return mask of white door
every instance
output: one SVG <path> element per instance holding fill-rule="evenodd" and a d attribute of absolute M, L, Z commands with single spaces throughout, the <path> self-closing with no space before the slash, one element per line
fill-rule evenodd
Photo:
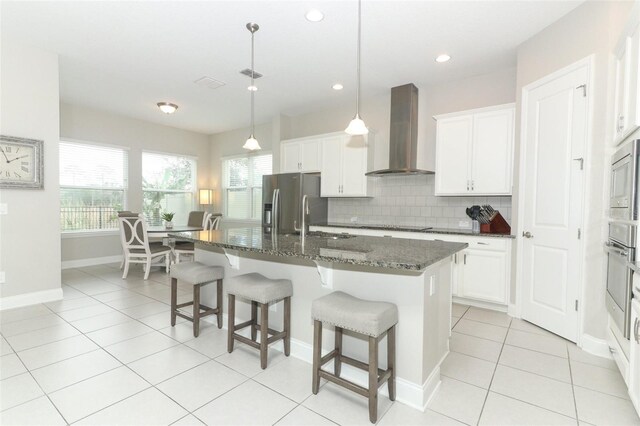
<path fill-rule="evenodd" d="M 469 168 L 471 152 L 473 124 L 473 115 L 438 120 L 437 127 L 435 185 L 435 195 L 468 195 L 470 188 Z"/>
<path fill-rule="evenodd" d="M 289 173 L 296 172 L 300 171 L 301 167 L 300 162 L 300 146 L 301 146 L 299 142 L 291 142 L 282 144 L 282 148 L 281 173 Z"/>
<path fill-rule="evenodd" d="M 570 71 L 560 72 L 545 79 L 544 83 L 524 89 L 523 97 L 524 155 L 521 167 L 523 210 L 520 215 L 523 233 L 522 237 L 521 284 L 522 318 L 572 341 L 576 341 L 578 328 L 577 301 L 579 297 L 581 260 L 581 247 L 578 234 L 581 224 L 583 181 L 582 161 L 573 160 L 584 157 L 588 119 L 586 90 L 581 86 L 586 84 L 589 70 L 588 64 Z"/>
<path fill-rule="evenodd" d="M 367 171 L 367 139 L 362 136 L 351 136 L 346 139 L 343 144 L 342 159 L 342 196 L 367 196 L 367 178 L 365 174 Z"/>
<path fill-rule="evenodd" d="M 306 172 L 317 172 L 321 170 L 321 140 L 311 140 L 309 141 L 305 141 L 300 144 L 300 151 L 301 171 Z"/>
<path fill-rule="evenodd" d="M 512 193 L 512 151 L 514 136 L 514 108 L 488 112 L 474 115 L 473 134 L 473 142 L 471 168 L 472 192 L 476 194 L 489 195 L 507 195 Z"/>
<path fill-rule="evenodd" d="M 322 157 L 321 180 L 321 197 L 341 196 L 340 190 L 342 183 L 342 139 L 337 137 L 324 140 L 322 144 Z"/>

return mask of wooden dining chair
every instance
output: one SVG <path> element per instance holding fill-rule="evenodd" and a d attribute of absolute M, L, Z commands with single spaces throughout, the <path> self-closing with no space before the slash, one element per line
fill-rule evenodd
<path fill-rule="evenodd" d="M 169 272 L 171 249 L 161 243 L 149 243 L 146 222 L 142 214 L 135 217 L 124 216 L 119 218 L 121 241 L 124 253 L 124 269 L 122 279 L 127 278 L 129 267 L 131 263 L 142 263 L 145 267 L 145 271 L 144 280 L 148 279 L 153 260 L 157 260 L 163 257 L 166 271 Z"/>

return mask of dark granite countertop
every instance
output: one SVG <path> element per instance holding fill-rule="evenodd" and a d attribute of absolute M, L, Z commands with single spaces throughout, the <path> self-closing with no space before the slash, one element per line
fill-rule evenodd
<path fill-rule="evenodd" d="M 358 265 L 383 268 L 420 271 L 468 247 L 467 243 L 457 243 L 381 237 L 359 236 L 318 232 L 312 232 L 307 236 L 303 246 L 299 235 L 280 235 L 264 234 L 261 227 L 241 227 L 220 230 L 179 233 L 171 233 L 170 236 L 211 246 L 241 251 L 262 253 L 276 256 L 295 257 L 318 261 Z"/>
<path fill-rule="evenodd" d="M 466 229 L 444 228 L 440 228 L 413 226 L 395 226 L 366 224 L 358 224 L 336 223 L 327 222 L 325 223 L 319 223 L 310 225 L 313 227 L 331 227 L 357 229 L 381 230 L 409 232 L 441 234 L 458 235 L 480 237 L 504 238 L 515 239 L 514 235 L 507 234 L 487 233 L 474 233 L 470 230 Z"/>

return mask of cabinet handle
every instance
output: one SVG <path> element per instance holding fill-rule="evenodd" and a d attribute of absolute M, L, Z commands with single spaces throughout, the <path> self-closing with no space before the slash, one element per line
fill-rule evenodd
<path fill-rule="evenodd" d="M 473 192 L 474 188 L 474 180 L 471 180 L 471 189 Z"/>
<path fill-rule="evenodd" d="M 467 254 L 464 254 L 463 260 L 464 264 L 465 266 L 466 264 L 466 262 Z"/>
<path fill-rule="evenodd" d="M 458 262 L 457 257 L 457 253 L 455 253 L 454 256 L 454 263 L 457 264 Z"/>
<path fill-rule="evenodd" d="M 470 182 L 471 181 L 467 180 L 467 191 L 471 190 L 470 189 Z"/>
<path fill-rule="evenodd" d="M 478 245 L 489 245 L 489 243 L 483 242 L 477 242 Z"/>
<path fill-rule="evenodd" d="M 622 115 L 621 114 L 618 118 L 618 130 L 619 132 L 623 130 L 624 128 L 624 116 Z"/>
<path fill-rule="evenodd" d="M 638 332 L 640 324 L 640 320 L 637 318 L 635 319 L 634 328 L 634 338 L 636 342 L 636 343 L 640 343 L 640 337 Z"/>

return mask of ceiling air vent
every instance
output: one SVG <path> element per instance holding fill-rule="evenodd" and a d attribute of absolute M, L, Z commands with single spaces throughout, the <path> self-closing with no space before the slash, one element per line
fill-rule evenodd
<path fill-rule="evenodd" d="M 193 82 L 196 84 L 206 87 L 210 89 L 216 89 L 220 87 L 225 85 L 226 83 L 216 80 L 210 77 L 205 76 Z"/>
<path fill-rule="evenodd" d="M 252 70 L 247 68 L 248 69 L 241 70 L 240 73 L 250 78 L 251 78 Z M 258 79 L 262 77 L 263 75 L 255 71 L 253 71 L 253 77 L 254 79 Z"/>

